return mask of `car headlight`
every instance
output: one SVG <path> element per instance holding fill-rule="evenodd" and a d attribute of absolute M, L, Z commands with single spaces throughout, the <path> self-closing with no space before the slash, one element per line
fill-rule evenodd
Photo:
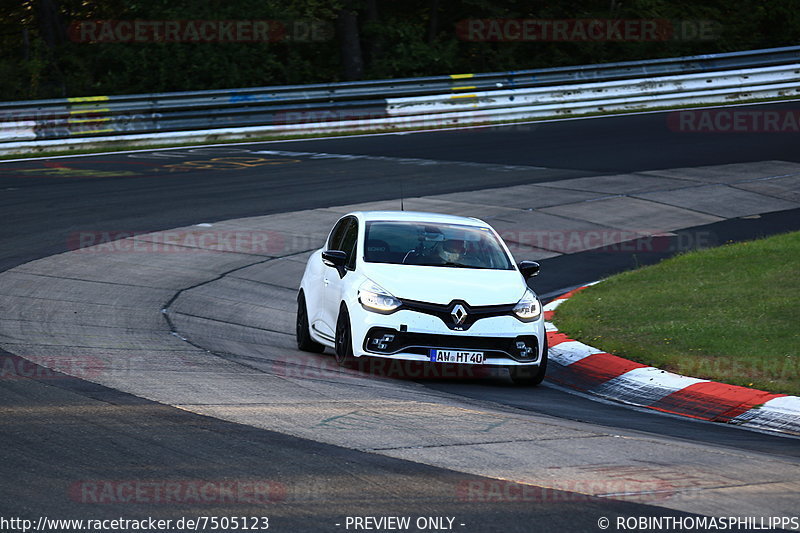
<path fill-rule="evenodd" d="M 400 307 L 402 303 L 390 293 L 375 283 L 370 280 L 366 280 L 359 288 L 358 293 L 358 297 L 359 301 L 364 308 L 371 311 L 384 314 L 391 313 Z"/>
<path fill-rule="evenodd" d="M 529 322 L 537 320 L 541 315 L 542 309 L 541 304 L 535 294 L 528 288 L 525 293 L 513 309 L 514 315 L 519 319 L 525 322 Z"/>

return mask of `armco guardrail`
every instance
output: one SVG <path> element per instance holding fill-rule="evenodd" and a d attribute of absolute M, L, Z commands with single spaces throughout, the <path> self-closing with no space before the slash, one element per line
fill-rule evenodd
<path fill-rule="evenodd" d="M 252 136 L 457 125 L 593 112 L 644 108 L 689 103 L 705 103 L 763 97 L 798 96 L 798 69 L 800 65 L 800 46 L 723 54 L 510 72 L 232 90 L 92 97 L 0 103 L 0 153 L 71 147 L 100 142 L 124 142 L 139 144 L 245 138 Z"/>
<path fill-rule="evenodd" d="M 478 92 L 466 95 L 442 95 L 406 98 L 388 98 L 387 109 L 391 116 L 413 116 L 425 114 L 475 110 L 486 111 L 497 110 L 497 118 L 507 120 L 539 115 L 536 111 L 546 111 L 548 115 L 593 111 L 623 110 L 686 103 L 701 103 L 718 101 L 719 97 L 734 99 L 800 95 L 800 64 L 793 65 L 721 72 L 713 74 L 697 74 L 661 77 L 505 91 Z"/>

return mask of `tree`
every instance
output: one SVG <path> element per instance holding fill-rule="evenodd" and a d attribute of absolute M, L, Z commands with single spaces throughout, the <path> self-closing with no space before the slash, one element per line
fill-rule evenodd
<path fill-rule="evenodd" d="M 337 12 L 337 19 L 336 26 L 340 49 L 342 68 L 344 79 L 349 81 L 363 78 L 364 68 L 362 55 L 357 13 L 352 6 L 353 2 L 346 2 L 344 6 Z"/>

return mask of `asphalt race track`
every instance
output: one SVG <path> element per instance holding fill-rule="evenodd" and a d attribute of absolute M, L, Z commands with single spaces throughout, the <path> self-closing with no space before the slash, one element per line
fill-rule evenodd
<path fill-rule="evenodd" d="M 0 449 L 0 516 L 78 518 L 228 516 L 269 516 L 271 531 L 345 531 L 345 516 L 455 517 L 453 529 L 465 531 L 595 531 L 600 517 L 682 515 L 642 502 L 597 498 L 543 489 L 533 497 L 474 501 L 460 492 L 475 476 L 394 458 L 352 450 L 202 416 L 21 363 L 12 354 L 2 353 L 3 368 L 27 368 L 32 376 L 4 374 L 0 387 L 3 445 Z M 4 213 L 0 271 L 74 248 L 71 236 L 81 231 L 151 231 L 207 222 L 356 203 L 569 179 L 672 168 L 768 161 L 800 162 L 796 133 L 684 133 L 670 130 L 667 112 L 636 115 L 454 131 L 372 136 L 43 159 L 0 163 L 0 189 Z M 548 386 L 530 392 L 480 380 L 461 383 L 426 381 L 426 387 L 564 419 L 702 443 L 732 451 L 745 450 L 798 463 L 800 448 L 796 439 L 641 412 L 599 402 Z M 94 495 L 91 482 L 141 480 L 253 483 L 235 505 L 221 499 L 184 499 L 180 505 L 113 499 L 113 503 L 87 503 Z M 622 253 L 605 254 L 591 251 L 545 259 L 537 291 L 547 294 L 667 256 L 653 253 L 645 259 Z M 709 224 L 700 229 L 723 243 L 800 228 L 800 211 L 791 210 Z M 748 108 L 793 109 L 793 102 Z"/>

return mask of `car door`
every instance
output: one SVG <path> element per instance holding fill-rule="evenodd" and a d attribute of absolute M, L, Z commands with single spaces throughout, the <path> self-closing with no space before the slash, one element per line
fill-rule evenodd
<path fill-rule="evenodd" d="M 342 292 L 346 282 L 335 267 L 325 267 L 323 275 L 323 319 L 327 328 L 331 328 L 329 335 L 334 333 L 339 313 L 339 309 L 342 299 Z M 358 231 L 358 222 L 353 216 L 342 221 L 344 225 L 339 233 L 333 232 L 329 249 L 345 251 L 348 255 L 348 262 L 345 268 L 346 273 L 355 269 Z"/>
<path fill-rule="evenodd" d="M 316 333 L 333 342 L 334 331 L 330 325 L 327 311 L 324 303 L 325 291 L 331 268 L 324 264 L 321 258 L 317 258 L 319 264 L 313 266 L 312 271 L 316 274 L 310 280 L 307 289 L 307 305 L 311 327 Z M 345 232 L 350 223 L 349 216 L 337 221 L 325 242 L 323 250 L 339 249 Z"/>

